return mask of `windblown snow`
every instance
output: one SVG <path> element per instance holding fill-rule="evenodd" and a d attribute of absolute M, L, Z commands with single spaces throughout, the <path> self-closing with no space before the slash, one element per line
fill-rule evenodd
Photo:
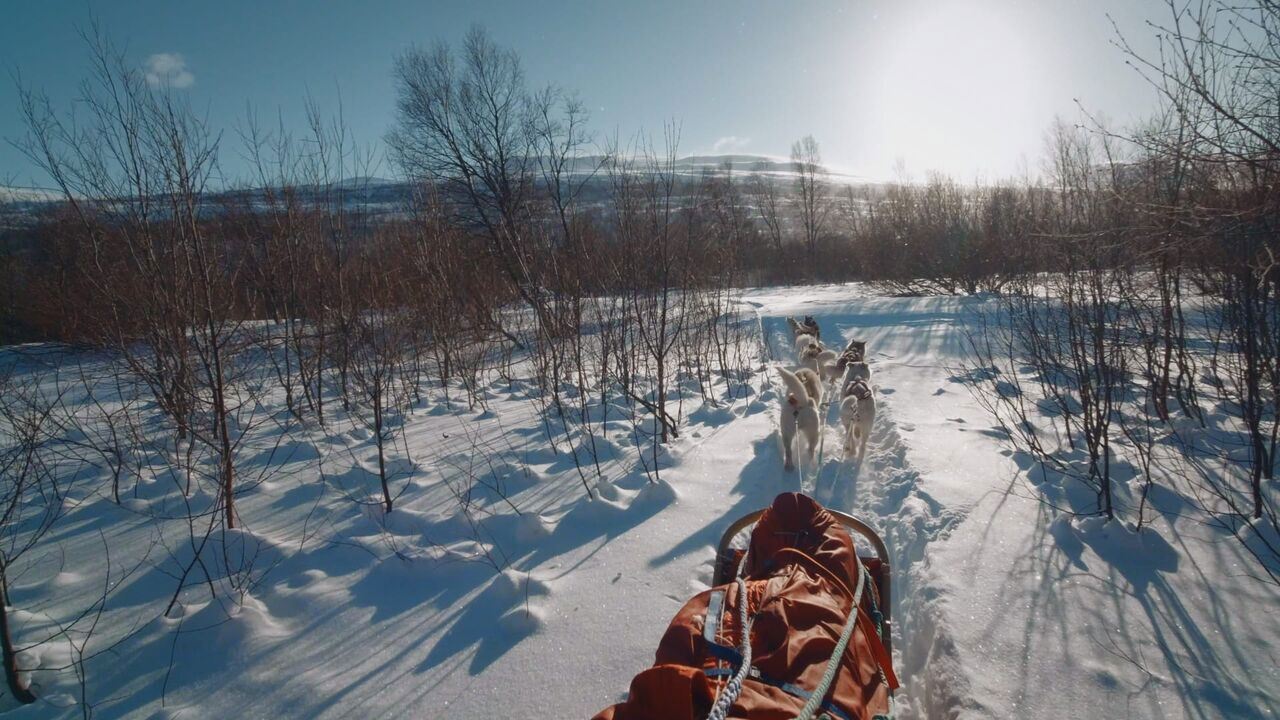
<path fill-rule="evenodd" d="M 1179 494 L 1163 490 L 1151 499 L 1157 518 L 1144 530 L 1059 515 L 1042 490 L 1036 465 L 1011 448 L 954 372 L 963 359 L 962 328 L 983 298 L 886 298 L 850 285 L 760 290 L 744 295 L 761 339 L 746 393 L 680 393 L 681 434 L 664 448 L 654 482 L 620 413 L 594 441 L 603 479 L 578 473 L 569 446 L 550 444 L 524 380 L 486 378 L 483 409 L 433 394 L 404 416 L 406 490 L 392 513 L 353 504 L 344 492 L 376 474 L 371 452 L 348 452 L 360 431 L 339 426 L 256 437 L 249 484 L 239 499 L 243 528 L 213 533 L 205 549 L 193 549 L 186 523 L 156 524 L 154 516 L 178 517 L 183 497 L 175 482 L 126 483 L 118 506 L 99 483 L 85 483 L 25 574 L 10 579 L 15 638 L 23 646 L 51 636 L 111 587 L 81 667 L 66 638 L 33 646 L 19 657 L 41 698 L 34 706 L 6 706 L 13 717 L 81 717 L 87 702 L 95 717 L 184 718 L 270 717 L 583 718 L 624 697 L 631 677 L 651 663 L 656 642 L 684 600 L 710 583 L 715 544 L 726 525 L 785 491 L 801 491 L 865 519 L 884 536 L 895 566 L 894 629 L 900 718 L 1118 717 L 1147 718 L 1272 718 L 1280 709 L 1280 594 L 1249 575 L 1254 559 L 1225 531 L 1184 518 Z M 824 412 L 824 440 L 816 461 L 784 473 L 778 429 L 779 394 L 770 364 L 791 358 L 787 315 L 814 314 L 829 345 L 865 339 L 879 409 L 864 462 L 843 460 L 835 406 Z M 197 551 L 206 554 L 203 573 L 254 578 L 237 598 L 191 592 L 165 614 L 178 574 Z"/>

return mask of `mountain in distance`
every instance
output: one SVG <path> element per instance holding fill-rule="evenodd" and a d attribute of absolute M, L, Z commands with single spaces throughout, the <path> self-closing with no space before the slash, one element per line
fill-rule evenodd
<path fill-rule="evenodd" d="M 691 155 L 676 159 L 673 167 L 678 186 L 686 187 L 706 174 L 719 175 L 727 170 L 740 182 L 750 175 L 758 173 L 785 192 L 789 191 L 796 176 L 794 166 L 789 160 L 761 155 L 728 154 L 724 155 Z M 342 204 L 378 213 L 398 213 L 412 198 L 412 183 L 405 179 L 374 176 L 352 176 L 328 185 L 303 185 L 296 188 L 301 194 L 316 200 L 328 193 L 335 194 Z M 0 185 L 0 213 L 9 217 L 6 225 L 31 221 L 42 206 L 62 200 L 62 194 L 55 189 Z M 609 176 L 610 170 L 603 155 L 586 155 L 570 159 L 566 169 L 571 176 L 593 175 L 581 183 L 579 200 L 587 205 L 606 205 L 612 188 Z M 844 186 L 875 184 L 852 175 L 829 171 L 826 176 L 832 193 L 841 193 Z M 241 187 L 214 194 L 212 198 L 243 197 L 255 205 L 260 204 L 252 198 L 260 188 Z M 645 172 L 647 163 L 637 162 L 630 168 L 636 172 Z"/>
<path fill-rule="evenodd" d="M 10 186 L 0 185 L 0 203 L 11 204 L 39 204 L 56 201 L 63 198 L 61 191 L 53 189 L 22 186 Z"/>

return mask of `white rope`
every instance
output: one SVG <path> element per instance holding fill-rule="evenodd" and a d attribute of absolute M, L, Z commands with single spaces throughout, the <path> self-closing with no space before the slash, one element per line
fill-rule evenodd
<path fill-rule="evenodd" d="M 838 671 L 842 658 L 857 622 L 861 597 L 865 582 L 865 573 L 855 551 L 854 562 L 858 577 L 851 610 L 840 637 L 829 660 L 825 671 L 818 685 L 794 720 L 812 720 L 814 714 L 821 705 Z"/>
<path fill-rule="evenodd" d="M 751 648 L 750 635 L 751 625 L 748 618 L 746 581 L 742 576 L 747 556 L 745 552 L 740 561 L 736 576 L 739 593 L 738 601 L 739 611 L 739 628 L 742 635 L 739 650 L 741 656 L 741 665 L 731 680 L 722 689 L 717 697 L 706 720 L 725 720 L 729 709 L 741 693 L 742 687 L 751 667 Z"/>

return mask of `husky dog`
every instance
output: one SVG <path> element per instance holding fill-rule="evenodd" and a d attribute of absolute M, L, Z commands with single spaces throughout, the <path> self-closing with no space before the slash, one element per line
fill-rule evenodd
<path fill-rule="evenodd" d="M 815 339 L 820 338 L 820 331 L 816 319 L 810 315 L 805 315 L 803 321 L 798 322 L 792 317 L 788 317 L 787 321 L 793 333 L 793 336 L 798 336 L 802 334 L 808 334 L 813 335 Z"/>
<path fill-rule="evenodd" d="M 844 450 L 846 458 L 855 455 L 860 459 L 865 456 L 865 448 L 875 416 L 876 404 L 871 390 L 865 381 L 857 380 L 848 383 L 843 387 L 840 409 L 840 420 L 844 429 Z"/>
<path fill-rule="evenodd" d="M 822 382 L 831 382 L 839 377 L 837 370 L 837 356 L 834 351 L 823 348 L 820 343 L 812 343 L 800 353 L 798 360 L 800 365 L 813 371 Z"/>
<path fill-rule="evenodd" d="M 787 387 L 787 394 L 781 410 L 780 426 L 784 447 L 784 469 L 789 471 L 795 468 L 793 453 L 800 451 L 796 444 L 797 430 L 803 434 L 809 459 L 812 462 L 817 446 L 820 428 L 818 409 L 821 398 L 821 388 L 816 374 L 807 369 L 801 369 L 794 373 L 779 366 L 778 371 Z"/>
<path fill-rule="evenodd" d="M 840 375 L 844 375 L 849 364 L 854 363 L 860 363 L 865 361 L 865 341 L 857 340 L 851 340 L 840 355 L 837 361 L 837 371 Z M 869 379 L 869 371 L 866 379 Z M 846 380 L 854 379 L 846 377 Z"/>
<path fill-rule="evenodd" d="M 820 342 L 810 342 L 796 359 L 800 361 L 801 368 L 808 368 L 818 375 L 818 379 L 825 383 L 829 383 L 841 376 L 836 369 L 836 351 L 824 348 Z"/>
<path fill-rule="evenodd" d="M 840 355 L 837 361 L 837 368 L 842 374 L 849 364 L 857 361 L 856 353 L 849 350 L 845 350 Z"/>
<path fill-rule="evenodd" d="M 838 357 L 835 351 L 827 349 L 823 349 L 817 356 L 817 362 L 818 368 L 821 378 L 824 382 L 830 382 L 840 377 L 840 372 L 838 369 Z"/>
<path fill-rule="evenodd" d="M 822 358 L 825 351 L 819 343 L 812 342 L 799 351 L 797 360 L 799 365 L 813 371 L 821 380 L 822 374 Z"/>
<path fill-rule="evenodd" d="M 871 371 L 868 364 L 862 361 L 856 361 L 847 363 L 844 373 L 843 379 L 846 384 L 851 382 L 860 381 L 869 386 L 871 378 Z"/>
<path fill-rule="evenodd" d="M 794 346 L 797 357 L 802 357 L 805 351 L 810 345 L 819 344 L 816 337 L 807 333 L 803 333 L 795 337 Z"/>
<path fill-rule="evenodd" d="M 866 341 L 853 339 L 849 342 L 845 349 L 844 354 L 849 356 L 853 362 L 865 360 Z"/>

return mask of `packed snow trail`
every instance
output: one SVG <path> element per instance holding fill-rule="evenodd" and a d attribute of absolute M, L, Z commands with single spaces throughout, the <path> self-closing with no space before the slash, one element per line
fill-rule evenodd
<path fill-rule="evenodd" d="M 817 467 L 799 466 L 803 490 L 828 507 L 852 513 L 877 530 L 889 549 L 894 576 L 893 599 L 895 666 L 905 684 L 899 693 L 899 716 L 942 717 L 952 715 L 964 704 L 967 692 L 965 676 L 954 671 L 955 661 L 946 627 L 933 606 L 919 598 L 931 596 L 923 566 L 929 543 L 943 538 L 963 513 L 944 509 L 919 486 L 920 474 L 909 464 L 908 449 L 897 428 L 892 399 L 896 388 L 882 383 L 877 373 L 887 355 L 868 342 L 866 360 L 872 370 L 872 386 L 877 398 L 875 421 L 863 458 L 846 458 L 839 416 L 839 381 L 826 384 Z M 822 344 L 839 352 L 852 339 L 866 340 L 857 327 L 848 325 L 848 317 L 820 305 L 806 304 L 802 314 L 814 316 L 823 330 Z M 761 315 L 760 321 L 773 363 L 794 368 L 792 335 L 784 315 Z"/>

